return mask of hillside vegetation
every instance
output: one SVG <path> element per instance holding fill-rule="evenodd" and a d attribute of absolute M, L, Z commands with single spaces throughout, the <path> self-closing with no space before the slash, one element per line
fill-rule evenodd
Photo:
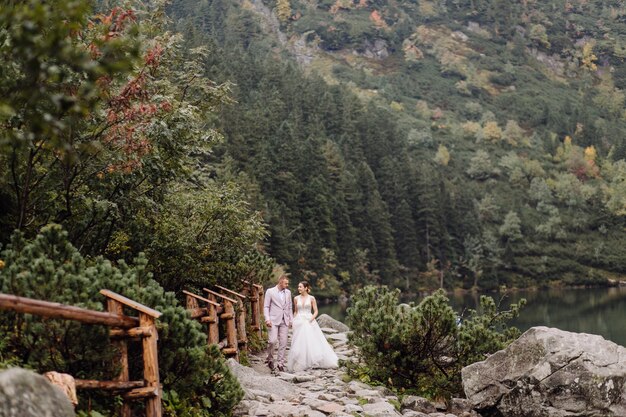
<path fill-rule="evenodd" d="M 262 212 L 271 234 L 266 250 L 298 276 L 309 279 L 328 296 L 367 283 L 385 283 L 413 291 L 440 286 L 478 287 L 601 284 L 622 276 L 626 268 L 624 224 L 626 209 L 626 121 L 624 109 L 626 76 L 626 8 L 618 1 L 557 0 L 548 2 L 485 0 L 463 1 L 371 1 L 225 0 L 203 1 L 175 0 L 169 9 L 177 29 L 187 34 L 193 45 L 210 45 L 205 67 L 209 77 L 219 82 L 232 81 L 234 103 L 223 110 L 218 120 L 226 140 L 212 157 L 221 161 L 219 170 L 231 173 L 247 189 L 255 208 Z"/>

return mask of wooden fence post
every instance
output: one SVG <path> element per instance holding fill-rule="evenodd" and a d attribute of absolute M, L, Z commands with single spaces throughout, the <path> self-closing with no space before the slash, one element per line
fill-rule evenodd
<path fill-rule="evenodd" d="M 161 404 L 161 399 L 162 395 L 159 375 L 157 341 L 158 341 L 158 332 L 156 326 L 156 319 L 160 317 L 161 313 L 125 297 L 108 290 L 101 290 L 100 293 L 106 297 L 138 311 L 139 315 L 139 327 L 130 329 L 120 336 L 133 337 L 140 337 L 142 342 L 144 385 L 143 387 L 130 390 L 123 395 L 124 400 L 138 399 L 141 398 L 146 401 L 146 417 L 161 417 L 162 413 Z"/>
<path fill-rule="evenodd" d="M 128 347 L 127 341 L 123 337 L 110 342 L 118 349 L 118 356 L 114 359 L 120 367 L 120 373 L 115 379 L 116 381 L 125 382 L 129 381 Z M 106 299 L 107 305 L 107 311 L 114 314 L 123 315 L 123 305 L 116 300 L 109 298 Z M 131 417 L 131 411 L 130 402 L 124 399 L 120 411 L 120 417 Z M 117 327 L 112 327 L 111 330 L 123 330 Z"/>
<path fill-rule="evenodd" d="M 260 299 L 259 304 L 260 315 L 260 319 L 263 324 L 266 320 L 264 316 L 264 308 L 265 292 L 263 288 L 264 287 L 259 286 L 256 288 L 260 287 L 259 296 Z"/>
<path fill-rule="evenodd" d="M 222 310 L 222 306 L 216 302 L 215 297 L 211 295 L 207 298 L 202 297 L 190 292 L 183 290 L 183 292 L 186 296 L 187 303 L 187 309 L 190 311 L 192 318 L 199 318 L 202 323 L 207 323 L 207 340 L 209 345 L 214 344 L 219 344 L 219 324 L 218 311 Z M 200 308 L 197 301 L 202 301 L 208 304 L 206 308 Z"/>
<path fill-rule="evenodd" d="M 146 388 L 152 388 L 154 394 L 147 399 L 146 406 L 146 417 L 157 417 L 161 416 L 161 392 L 158 363 L 157 340 L 158 336 L 154 317 L 143 312 L 139 312 L 140 326 L 152 329 L 152 334 L 148 337 L 143 338 L 142 343 L 143 347 L 144 379 L 146 384 Z"/>
<path fill-rule="evenodd" d="M 256 284 L 252 284 L 253 291 L 254 297 L 257 299 L 255 312 L 256 318 L 256 325 L 255 330 L 257 330 L 259 337 L 262 337 L 262 323 L 264 322 L 263 318 L 264 298 L 264 292 L 263 286 Z"/>
<path fill-rule="evenodd" d="M 246 280 L 242 282 L 248 286 L 241 293 L 248 294 L 250 301 L 250 310 L 251 314 L 250 323 L 252 330 L 258 333 L 258 337 L 262 337 L 261 315 L 262 311 L 262 306 L 260 303 L 260 292 L 262 291 L 263 287 L 257 284 L 254 284 Z"/>
<path fill-rule="evenodd" d="M 238 301 L 218 293 L 206 288 L 202 289 L 209 294 L 221 298 L 224 308 L 224 312 L 218 317 L 225 322 L 227 345 L 222 351 L 226 356 L 234 356 L 237 361 L 239 361 L 237 336 L 235 320 L 236 318 L 234 309 L 234 305 L 238 303 Z"/>
<path fill-rule="evenodd" d="M 209 323 L 209 344 L 219 344 L 220 341 L 219 336 L 219 313 L 218 308 L 213 304 L 209 304 L 209 317 L 211 320 Z M 208 299 L 214 303 L 219 305 L 216 297 L 212 294 L 208 294 Z M 224 306 L 220 306 L 222 311 L 224 311 Z"/>
<path fill-rule="evenodd" d="M 218 285 L 215 286 L 221 290 L 221 291 L 239 298 L 239 302 L 234 306 L 236 313 L 236 321 L 237 341 L 240 351 L 247 351 L 247 346 L 248 340 L 246 326 L 247 328 L 246 317 L 246 312 L 245 301 L 247 298 L 247 296 Z"/>

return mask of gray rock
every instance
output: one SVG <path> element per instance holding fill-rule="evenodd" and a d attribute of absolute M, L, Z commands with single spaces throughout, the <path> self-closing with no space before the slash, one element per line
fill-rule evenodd
<path fill-rule="evenodd" d="M 322 400 L 329 401 L 333 401 L 337 400 L 338 397 L 335 395 L 328 393 L 322 393 L 318 398 Z"/>
<path fill-rule="evenodd" d="M 231 358 L 226 361 L 231 371 L 237 378 L 246 393 L 246 399 L 252 399 L 256 399 L 256 396 L 249 398 L 249 394 L 254 390 L 260 391 L 271 392 L 274 398 L 291 400 L 295 398 L 296 394 L 294 385 L 269 375 L 260 374 L 253 369 L 240 364 Z"/>
<path fill-rule="evenodd" d="M 389 56 L 389 52 L 387 48 L 387 42 L 382 39 L 376 39 L 373 43 L 368 40 L 364 41 L 362 49 L 363 49 L 363 55 L 369 58 L 381 60 L 386 58 Z"/>
<path fill-rule="evenodd" d="M 416 396 L 405 396 L 402 401 L 401 405 L 402 409 L 408 409 L 424 413 L 433 413 L 437 411 L 435 407 L 431 402 L 426 399 L 422 397 Z"/>
<path fill-rule="evenodd" d="M 320 330 L 324 333 L 329 334 L 333 334 L 338 332 L 338 331 L 332 328 L 326 327 L 324 327 Z"/>
<path fill-rule="evenodd" d="M 303 417 L 307 416 L 322 417 L 315 411 L 310 409 L 309 407 L 283 402 L 284 403 L 266 404 L 262 404 L 254 411 L 256 412 L 255 416 L 280 417 Z"/>
<path fill-rule="evenodd" d="M 370 389 L 372 388 L 368 385 L 359 381 L 353 380 L 348 383 L 347 390 L 349 392 L 354 393 L 359 390 Z"/>
<path fill-rule="evenodd" d="M 75 417 L 73 406 L 67 396 L 58 388 L 53 385 L 44 377 L 31 371 L 19 368 L 11 368 L 0 373 L 0 417 Z"/>
<path fill-rule="evenodd" d="M 316 409 L 326 404 L 327 402 L 328 401 L 324 401 L 317 398 L 309 397 L 304 397 L 300 402 L 300 404 L 309 406 L 310 407 L 314 409 Z"/>
<path fill-rule="evenodd" d="M 405 417 L 429 417 L 429 415 L 421 412 L 410 410 L 404 410 L 402 416 Z"/>
<path fill-rule="evenodd" d="M 310 382 L 315 380 L 315 377 L 311 375 L 294 375 L 293 380 L 293 382 L 300 383 Z"/>
<path fill-rule="evenodd" d="M 335 330 L 338 332 L 348 332 L 349 328 L 343 323 L 334 319 L 326 314 L 321 314 L 317 319 L 319 326 L 323 328 L 330 328 Z"/>
<path fill-rule="evenodd" d="M 361 389 L 354 392 L 355 395 L 360 398 L 365 398 L 369 400 L 374 398 L 379 399 L 381 398 L 381 394 L 379 391 L 372 389 Z M 374 401 L 370 401 L 368 402 L 372 402 Z"/>
<path fill-rule="evenodd" d="M 344 396 L 343 398 L 339 398 L 339 402 L 347 406 L 348 405 L 359 405 L 359 401 L 355 398 L 346 397 Z"/>
<path fill-rule="evenodd" d="M 242 400 L 233 411 L 233 415 L 238 416 L 250 415 L 253 416 L 259 415 L 257 411 L 261 404 L 257 401 Z"/>
<path fill-rule="evenodd" d="M 314 407 L 313 408 L 326 414 L 333 414 L 340 413 L 344 412 L 345 407 L 344 406 L 337 403 L 329 402 L 325 402 L 325 404 L 318 405 Z"/>
<path fill-rule="evenodd" d="M 326 338 L 332 341 L 346 342 L 347 340 L 347 334 L 345 333 L 334 333 L 336 334 L 331 334 L 326 336 Z"/>
<path fill-rule="evenodd" d="M 310 417 L 327 417 L 325 416 L 327 415 L 322 412 L 315 410 L 310 410 L 312 411 L 307 411 L 307 413 L 303 416 Z"/>
<path fill-rule="evenodd" d="M 448 411 L 453 414 L 458 416 L 469 417 L 480 417 L 478 413 L 472 409 L 472 404 L 469 400 L 465 399 L 457 398 L 453 398 L 450 403 L 450 407 Z"/>
<path fill-rule="evenodd" d="M 249 399 L 256 400 L 265 399 L 269 400 L 273 394 L 268 392 L 254 389 L 250 389 L 246 390 L 246 395 L 250 394 L 253 397 Z"/>
<path fill-rule="evenodd" d="M 513 417 L 610 416 L 626 416 L 626 348 L 595 335 L 573 333 L 546 327 L 533 327 L 507 348 L 492 355 L 484 361 L 470 365 L 462 369 L 462 380 L 465 393 L 474 408 L 481 414 L 495 414 Z"/>
<path fill-rule="evenodd" d="M 357 404 L 346 404 L 344 411 L 349 414 L 359 413 L 363 412 L 363 407 Z"/>
<path fill-rule="evenodd" d="M 391 404 L 386 402 L 377 402 L 375 403 L 370 403 L 362 405 L 364 414 L 373 417 L 397 417 L 402 415 L 396 411 L 395 407 Z"/>

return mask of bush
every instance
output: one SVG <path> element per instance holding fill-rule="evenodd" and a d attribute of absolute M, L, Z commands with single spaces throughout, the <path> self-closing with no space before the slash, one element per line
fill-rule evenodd
<path fill-rule="evenodd" d="M 441 289 L 418 304 L 398 304 L 400 291 L 368 286 L 358 292 L 354 297 L 353 306 L 348 309 L 347 324 L 352 329 L 349 341 L 359 349 L 362 362 L 356 365 L 348 364 L 351 374 L 367 381 L 387 384 L 397 389 L 411 391 L 431 397 L 462 395 L 461 378 L 461 369 L 491 353 L 503 348 L 520 334 L 516 328 L 506 326 L 504 322 L 516 316 L 525 300 L 505 311 L 498 311 L 498 307 L 491 297 L 481 296 L 481 312 L 469 310 L 466 317 L 461 317 L 450 307 L 448 299 Z"/>
<path fill-rule="evenodd" d="M 14 232 L 10 244 L 0 254 L 5 266 L 0 271 L 0 292 L 83 307 L 102 311 L 104 298 L 98 293 L 101 288 L 109 289 L 164 313 L 157 322 L 159 332 L 159 370 L 165 391 L 174 390 L 190 404 L 194 404 L 217 415 L 228 414 L 242 397 L 242 390 L 230 372 L 216 347 L 207 347 L 206 336 L 197 322 L 193 321 L 171 292 L 165 292 L 146 270 L 147 261 L 142 255 L 137 258 L 133 266 L 121 261 L 115 264 L 101 257 L 93 259 L 85 258 L 69 243 L 67 234 L 59 225 L 48 225 L 31 241 L 27 241 L 20 232 Z M 52 370 L 68 373 L 78 378 L 95 379 L 111 379 L 118 370 L 111 366 L 112 349 L 108 339 L 108 328 L 104 326 L 93 326 L 71 321 L 43 319 L 35 316 L 2 312 L 0 316 L 0 331 L 6 335 L 0 347 L 0 358 L 43 372 Z M 133 364 L 141 364 L 140 353 L 130 345 L 131 379 L 141 379 L 140 372 Z"/>

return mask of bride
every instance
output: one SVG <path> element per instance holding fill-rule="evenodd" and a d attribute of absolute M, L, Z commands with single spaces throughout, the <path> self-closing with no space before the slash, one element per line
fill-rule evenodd
<path fill-rule="evenodd" d="M 301 281 L 298 286 L 298 291 L 300 295 L 294 298 L 295 316 L 293 323 L 292 343 L 289 354 L 287 366 L 290 371 L 299 371 L 311 368 L 336 368 L 338 365 L 338 358 L 326 339 L 315 319 L 318 314 L 318 310 L 316 301 L 314 297 L 310 295 L 310 284 L 306 281 Z"/>

